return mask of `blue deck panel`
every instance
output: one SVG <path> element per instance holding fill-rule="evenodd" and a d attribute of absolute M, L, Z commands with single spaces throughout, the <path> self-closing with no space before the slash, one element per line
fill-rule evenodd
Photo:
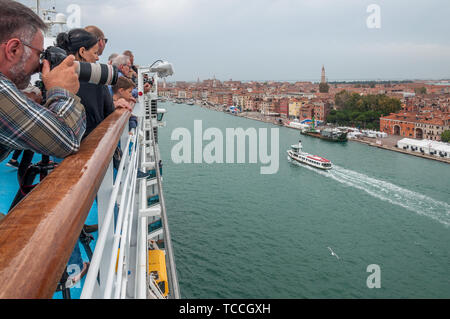
<path fill-rule="evenodd" d="M 0 162 L 0 213 L 7 214 L 9 208 L 19 188 L 17 177 L 17 169 L 5 165 L 12 158 L 12 152 L 5 161 Z M 94 203 L 90 211 L 85 224 L 89 225 L 98 224 L 97 207 L 96 200 Z M 85 279 L 83 277 L 80 287 L 71 288 L 71 295 L 72 299 L 79 299 Z M 90 244 L 92 250 L 93 252 L 97 240 L 98 232 L 91 233 L 95 239 Z M 84 261 L 88 261 L 88 258 L 84 248 L 80 245 L 81 254 Z M 53 299 L 62 299 L 62 292 L 54 293 Z M 36 154 L 33 158 L 33 164 L 41 160 L 41 156 Z"/>
<path fill-rule="evenodd" d="M 7 214 L 9 208 L 19 188 L 17 176 L 17 168 L 8 167 L 6 164 L 12 157 L 12 152 L 5 161 L 0 162 L 0 213 Z M 32 161 L 39 161 L 40 157 L 35 155 Z"/>

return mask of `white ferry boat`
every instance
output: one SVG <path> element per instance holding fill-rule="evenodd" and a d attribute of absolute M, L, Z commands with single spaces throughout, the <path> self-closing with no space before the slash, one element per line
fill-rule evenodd
<path fill-rule="evenodd" d="M 332 168 L 332 164 L 330 160 L 324 158 L 319 156 L 310 154 L 302 151 L 302 144 L 300 140 L 298 144 L 291 145 L 291 149 L 287 151 L 288 154 L 291 159 L 300 163 L 306 164 L 323 170 L 329 170 Z"/>

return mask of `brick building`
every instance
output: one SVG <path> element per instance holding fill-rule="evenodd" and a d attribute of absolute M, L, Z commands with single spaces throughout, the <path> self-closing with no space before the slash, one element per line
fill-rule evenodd
<path fill-rule="evenodd" d="M 450 114 L 437 114 L 437 112 L 420 113 L 414 112 L 403 112 L 393 114 L 380 118 L 380 131 L 390 134 L 421 139 L 426 139 L 440 141 L 441 139 L 441 134 L 446 130 L 450 130 Z"/>

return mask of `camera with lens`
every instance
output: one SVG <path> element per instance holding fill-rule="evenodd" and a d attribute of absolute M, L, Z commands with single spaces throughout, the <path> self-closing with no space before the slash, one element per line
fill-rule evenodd
<path fill-rule="evenodd" d="M 76 65 L 76 72 L 81 82 L 86 82 L 98 85 L 115 85 L 117 81 L 118 77 L 118 69 L 114 66 L 105 64 L 91 63 L 75 61 Z M 52 69 L 60 64 L 67 56 L 66 51 L 58 47 L 50 46 L 44 51 L 43 55 L 43 59 L 48 60 L 50 65 L 50 69 Z"/>

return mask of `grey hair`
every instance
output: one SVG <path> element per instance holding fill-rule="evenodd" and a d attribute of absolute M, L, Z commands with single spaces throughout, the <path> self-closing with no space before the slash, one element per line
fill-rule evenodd
<path fill-rule="evenodd" d="M 128 64 L 129 61 L 130 63 L 130 58 L 128 56 L 121 54 L 123 55 L 119 55 L 112 60 L 112 65 L 118 67 L 120 66 L 118 65 L 124 65 Z"/>
<path fill-rule="evenodd" d="M 16 86 L 21 90 L 25 88 L 26 88 L 29 83 L 31 78 L 31 74 L 27 74 L 24 70 L 24 65 L 25 67 L 26 62 L 30 57 L 32 53 L 32 50 L 26 46 L 24 46 L 24 52 L 19 62 L 12 66 L 9 71 L 13 77 L 13 81 Z"/>
<path fill-rule="evenodd" d="M 19 38 L 23 41 L 24 41 L 28 44 L 32 42 L 37 32 L 42 32 L 41 30 L 33 29 L 35 28 L 28 26 L 30 27 L 25 27 L 20 30 L 16 35 Z M 29 49 L 30 48 L 26 47 L 27 48 Z"/>
<path fill-rule="evenodd" d="M 114 53 L 110 55 L 108 59 L 108 61 L 111 61 L 117 57 L 118 57 L 118 54 L 116 53 Z"/>

